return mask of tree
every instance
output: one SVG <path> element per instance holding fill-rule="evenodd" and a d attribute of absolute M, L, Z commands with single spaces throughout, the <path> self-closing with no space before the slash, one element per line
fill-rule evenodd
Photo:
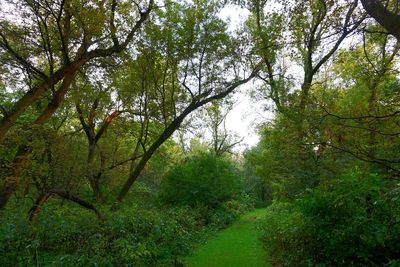
<path fill-rule="evenodd" d="M 313 1 L 304 0 L 286 3 L 278 9 L 268 11 L 266 7 L 271 1 L 251 1 L 251 15 L 247 23 L 248 30 L 254 43 L 254 50 L 261 58 L 264 64 L 258 76 L 263 83 L 260 89 L 264 97 L 273 100 L 277 111 L 276 118 L 271 126 L 266 127 L 264 138 L 270 138 L 268 153 L 271 157 L 268 161 L 274 170 L 274 176 L 278 179 L 288 179 L 288 184 L 295 185 L 292 189 L 283 187 L 289 194 L 294 195 L 303 189 L 317 183 L 321 157 L 316 157 L 315 150 L 315 140 L 321 133 L 319 122 L 320 118 L 314 99 L 314 93 L 324 81 L 322 73 L 346 38 L 356 33 L 365 17 L 358 7 L 358 1 L 327 1 L 323 0 Z M 288 64 L 296 66 L 295 75 L 293 69 L 289 69 Z M 283 160 L 288 163 L 282 165 Z"/>
<path fill-rule="evenodd" d="M 157 82 L 153 79 L 152 83 L 146 82 L 148 77 L 142 77 L 141 84 L 154 86 L 153 92 L 159 92 L 164 95 L 163 91 L 166 87 L 171 89 L 172 93 L 168 94 L 172 100 L 171 112 L 166 116 L 162 111 L 163 123 L 163 128 L 148 146 L 143 147 L 143 155 L 131 171 L 117 198 L 116 205 L 123 200 L 134 182 L 139 176 L 149 160 L 161 145 L 177 130 L 188 115 L 197 109 L 213 101 L 221 99 L 233 92 L 236 88 L 252 79 L 258 73 L 259 65 L 249 62 L 245 54 L 240 53 L 240 45 L 226 33 L 226 25 L 216 16 L 219 8 L 215 2 L 197 1 L 192 4 L 180 4 L 167 2 L 166 11 L 160 14 L 161 27 L 156 24 L 151 26 L 149 33 L 157 34 L 156 43 L 149 42 L 150 47 L 158 47 L 158 52 L 162 58 L 161 62 L 164 73 L 163 78 Z M 184 97 L 176 97 L 177 92 L 184 92 Z M 251 68 L 250 74 L 244 74 L 247 68 Z"/>
<path fill-rule="evenodd" d="M 110 2 L 96 1 L 92 3 L 85 2 L 83 9 L 79 1 L 58 1 L 50 3 L 38 0 L 39 1 L 12 1 L 10 4 L 21 13 L 21 17 L 28 18 L 21 22 L 15 21 L 5 15 L 0 24 L 0 49 L 1 57 L 8 66 L 9 76 L 15 72 L 22 73 L 27 77 L 24 81 L 27 85 L 22 87 L 22 97 L 12 103 L 7 109 L 7 113 L 2 118 L 0 124 L 0 143 L 4 140 L 6 134 L 25 110 L 36 101 L 50 92 L 50 100 L 44 109 L 34 121 L 34 125 L 43 125 L 54 113 L 58 108 L 69 90 L 77 72 L 86 64 L 92 60 L 111 56 L 126 50 L 153 9 L 153 1 L 151 0 L 147 7 L 143 7 L 144 3 L 133 3 L 119 7 L 116 0 Z M 14 162 L 15 173 L 3 180 L 0 190 L 0 209 L 4 207 L 12 193 L 17 189 L 19 177 L 19 170 L 27 151 L 22 145 L 16 155 Z"/>
<path fill-rule="evenodd" d="M 8 67 L 11 76 L 14 71 L 25 74 L 27 89 L 23 87 L 23 96 L 14 102 L 0 122 L 0 142 L 4 140 L 6 134 L 25 110 L 51 90 L 52 99 L 36 120 L 34 124 L 42 124 L 48 120 L 57 109 L 67 93 L 76 74 L 85 64 L 97 58 L 108 57 L 124 51 L 132 41 L 142 25 L 147 19 L 153 7 L 153 1 L 151 0 L 146 8 L 142 7 L 143 3 L 134 2 L 129 5 L 119 6 L 116 0 L 108 1 L 85 1 L 82 9 L 80 1 L 64 0 L 50 2 L 39 0 L 35 1 L 10 1 L 12 8 L 20 13 L 20 17 L 27 17 L 21 22 L 15 21 L 5 16 L 0 23 L 0 49 L 1 56 Z M 131 18 L 134 13 L 135 19 Z"/>
<path fill-rule="evenodd" d="M 204 121 L 207 127 L 211 133 L 211 149 L 217 156 L 221 156 L 227 153 L 233 153 L 231 149 L 244 140 L 230 133 L 229 132 L 226 127 L 226 119 L 229 114 L 229 112 L 233 107 L 234 104 L 229 102 L 229 100 L 226 101 L 213 101 L 207 108 L 206 106 L 204 117 L 205 117 Z"/>
<path fill-rule="evenodd" d="M 327 124 L 323 142 L 334 148 L 349 154 L 360 160 L 368 162 L 372 171 L 378 171 L 383 168 L 392 171 L 394 175 L 398 175 L 398 155 L 393 149 L 397 143 L 396 137 L 398 130 L 398 102 L 396 88 L 398 84 L 396 65 L 398 58 L 399 45 L 392 37 L 381 33 L 376 25 L 372 25 L 366 29 L 364 44 L 348 50 L 341 51 L 335 63 L 334 70 L 338 74 L 341 81 L 334 90 L 338 92 L 347 92 L 338 94 L 335 101 L 330 103 L 325 99 L 321 100 L 326 104 L 321 104 L 324 110 L 324 118 Z"/>
<path fill-rule="evenodd" d="M 161 188 L 159 196 L 163 203 L 170 205 L 188 205 L 193 207 L 206 206 L 215 208 L 223 202 L 233 198 L 234 194 L 239 192 L 240 186 L 240 179 L 232 163 L 217 156 L 211 153 L 201 153 L 187 160 L 183 165 L 177 166 L 167 173 L 161 184 Z"/>
<path fill-rule="evenodd" d="M 115 118 L 125 111 L 118 109 L 110 98 L 111 94 L 105 90 L 101 88 L 101 85 L 99 85 L 98 91 L 93 88 L 88 89 L 97 93 L 92 99 L 93 103 L 86 103 L 91 104 L 89 108 L 85 107 L 85 113 L 82 106 L 82 102 L 77 101 L 76 108 L 80 122 L 85 133 L 88 142 L 87 165 L 88 173 L 87 171 L 88 180 L 94 193 L 95 198 L 98 202 L 103 199 L 100 187 L 100 180 L 104 166 L 100 166 L 99 171 L 95 171 L 95 162 L 98 145 L 99 142 Z M 101 159 L 102 165 L 106 163 Z M 100 118 L 102 116 L 105 118 Z"/>
<path fill-rule="evenodd" d="M 400 39 L 400 16 L 398 13 L 398 3 L 394 1 L 387 1 L 384 4 L 383 1 L 375 0 L 361 0 L 362 5 L 368 14 L 372 17 L 384 28 L 388 31 L 388 33 L 394 35 L 398 39 Z"/>

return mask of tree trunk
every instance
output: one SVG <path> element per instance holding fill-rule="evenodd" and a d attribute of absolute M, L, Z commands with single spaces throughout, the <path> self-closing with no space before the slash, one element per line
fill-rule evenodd
<path fill-rule="evenodd" d="M 69 71 L 65 76 L 61 85 L 60 89 L 58 90 L 54 93 L 52 101 L 48 104 L 46 108 L 36 120 L 35 123 L 37 125 L 42 125 L 48 120 L 49 120 L 59 107 L 63 100 L 64 100 L 65 96 L 69 90 L 72 82 L 73 82 L 77 71 L 77 67 Z"/>
<path fill-rule="evenodd" d="M 116 202 L 113 206 L 114 210 L 120 202 L 124 199 L 132 185 L 137 179 L 148 162 L 156 150 L 173 134 L 176 129 L 178 129 L 183 120 L 186 116 L 181 115 L 174 120 L 164 131 L 154 143 L 150 147 L 144 154 L 137 165 L 131 171 L 129 177 L 122 188 L 116 200 Z"/>
<path fill-rule="evenodd" d="M 301 87 L 300 98 L 300 100 L 298 112 L 296 119 L 297 127 L 297 135 L 299 151 L 299 158 L 304 168 L 306 168 L 305 163 L 307 157 L 306 154 L 306 150 L 305 145 L 306 141 L 305 138 L 306 134 L 305 130 L 306 114 L 305 114 L 309 100 L 309 92 L 311 88 L 311 81 L 305 81 Z"/>
<path fill-rule="evenodd" d="M 375 157 L 376 137 L 377 125 L 376 121 L 372 120 L 369 124 L 369 130 L 368 151 L 368 156 L 370 159 L 374 159 Z M 377 94 L 377 87 L 378 83 L 377 81 L 373 81 L 371 86 L 370 87 L 370 96 L 368 102 L 368 113 L 371 115 L 375 115 L 376 108 Z"/>
<path fill-rule="evenodd" d="M 102 221 L 103 217 L 99 211 L 98 212 L 97 208 L 90 203 L 69 192 L 58 190 L 52 190 L 48 192 L 51 194 L 57 195 L 63 198 L 71 201 L 74 202 L 83 207 L 91 210 L 95 213 L 98 219 Z"/>
<path fill-rule="evenodd" d="M 30 211 L 29 221 L 33 224 L 36 222 L 37 217 L 40 212 L 43 205 L 48 199 L 50 196 L 50 194 L 48 193 L 43 193 L 39 195 L 35 203 L 35 206 L 32 207 Z"/>
<path fill-rule="evenodd" d="M 12 127 L 23 112 L 53 86 L 59 82 L 64 79 L 63 83 L 68 86 L 62 85 L 61 89 L 65 89 L 64 95 L 68 90 L 71 82 L 76 72 L 86 61 L 81 60 L 76 62 L 75 62 L 68 66 L 63 68 L 58 71 L 52 76 L 45 80 L 40 83 L 27 92 L 22 98 L 15 103 L 11 110 L 0 122 L 0 143 L 3 141 L 9 129 Z M 48 111 L 46 116 L 38 121 L 38 124 L 43 124 L 55 111 L 61 102 L 62 98 L 60 98 L 59 104 L 55 104 L 53 108 Z"/>
<path fill-rule="evenodd" d="M 87 169 L 88 180 L 93 191 L 94 196 L 97 202 L 101 202 L 102 200 L 102 196 L 98 178 L 99 178 L 95 173 L 95 164 L 96 148 L 97 144 L 93 141 L 89 140 L 88 148 Z"/>
<path fill-rule="evenodd" d="M 391 12 L 385 8 L 381 1 L 377 0 L 361 0 L 362 4 L 364 8 L 371 17 L 372 17 L 391 34 L 397 38 L 399 41 L 400 39 L 400 15 Z"/>

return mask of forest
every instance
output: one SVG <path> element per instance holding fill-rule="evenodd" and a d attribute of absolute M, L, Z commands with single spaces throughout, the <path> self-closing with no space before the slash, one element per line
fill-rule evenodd
<path fill-rule="evenodd" d="M 0 266 L 257 266 L 400 266 L 400 6 L 399 0 L 114 0 L 0 0 Z M 246 96 L 252 99 L 248 111 L 260 104 L 270 117 L 261 117 L 249 128 L 260 137 L 256 145 L 243 147 L 243 137 L 227 126 L 227 120 L 238 99 Z M 238 117 L 235 128 L 244 128 Z"/>

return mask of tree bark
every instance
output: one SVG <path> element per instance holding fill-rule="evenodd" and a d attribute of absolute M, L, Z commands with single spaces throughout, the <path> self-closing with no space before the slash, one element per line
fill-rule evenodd
<path fill-rule="evenodd" d="M 98 106 L 98 99 L 96 99 L 89 113 L 89 117 L 86 122 L 83 113 L 79 104 L 76 104 L 76 108 L 79 116 L 79 119 L 86 135 L 88 143 L 87 171 L 87 177 L 97 202 L 101 202 L 103 200 L 103 196 L 101 192 L 100 183 L 100 179 L 103 171 L 101 168 L 96 174 L 95 167 L 95 162 L 97 147 L 97 145 L 100 139 L 104 134 L 114 119 L 122 113 L 119 111 L 115 111 L 108 115 L 103 122 L 96 133 L 96 127 L 94 115 L 96 110 Z"/>
<path fill-rule="evenodd" d="M 85 208 L 93 211 L 96 215 L 99 220 L 103 220 L 103 218 L 102 214 L 98 211 L 96 207 L 90 203 L 69 192 L 58 190 L 50 190 L 49 193 L 55 195 L 57 195 L 63 198 L 71 201 Z"/>
<path fill-rule="evenodd" d="M 97 143 L 94 142 L 89 140 L 88 151 L 88 156 L 87 160 L 88 168 L 88 179 L 90 183 L 95 198 L 97 202 L 101 202 L 103 199 L 100 187 L 99 181 L 99 177 L 95 174 L 94 165 L 96 150 Z"/>
<path fill-rule="evenodd" d="M 78 62 L 73 63 L 67 67 L 63 68 L 58 71 L 51 77 L 45 80 L 33 88 L 29 91 L 19 100 L 15 103 L 13 107 L 8 113 L 0 122 L 0 142 L 4 141 L 5 136 L 8 131 L 15 123 L 22 113 L 40 97 L 53 86 L 62 80 L 67 76 L 69 77 L 72 76 L 72 80 L 76 71 L 79 67 L 85 63 L 85 62 L 78 61 Z M 48 115 L 44 116 L 39 121 L 41 125 L 44 122 L 46 117 L 48 119 L 55 111 L 55 109 L 59 106 L 59 102 L 58 105 L 54 105 L 53 109 L 49 109 Z M 69 86 L 64 89 L 68 90 Z M 61 103 L 62 98 L 60 98 Z"/>
<path fill-rule="evenodd" d="M 391 12 L 378 0 L 361 0 L 363 6 L 367 13 L 372 17 L 384 28 L 391 34 L 397 38 L 399 41 L 400 39 L 400 15 Z"/>
<path fill-rule="evenodd" d="M 35 124 L 38 125 L 42 125 L 48 120 L 49 120 L 59 107 L 63 100 L 64 100 L 65 96 L 69 90 L 71 85 L 75 78 L 76 73 L 78 69 L 77 65 L 75 68 L 71 69 L 65 76 L 62 82 L 60 89 L 55 92 L 52 100 L 38 118 L 36 119 Z"/>

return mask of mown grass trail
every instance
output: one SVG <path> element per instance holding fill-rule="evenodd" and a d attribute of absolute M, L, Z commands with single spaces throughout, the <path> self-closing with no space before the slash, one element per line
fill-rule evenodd
<path fill-rule="evenodd" d="M 216 237 L 212 239 L 207 243 L 199 247 L 192 256 L 186 258 L 186 262 L 189 267 L 267 267 L 272 266 L 267 262 L 267 258 L 260 239 L 261 232 L 257 228 L 258 222 L 265 216 L 265 209 L 257 209 L 244 215 L 230 227 L 219 232 Z"/>

